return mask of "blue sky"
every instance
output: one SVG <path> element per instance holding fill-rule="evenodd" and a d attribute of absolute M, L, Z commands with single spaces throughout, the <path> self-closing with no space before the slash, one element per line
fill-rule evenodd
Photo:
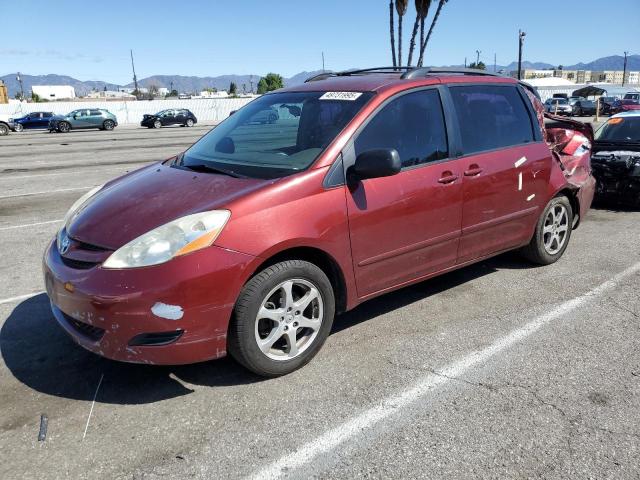
<path fill-rule="evenodd" d="M 351 0 L 191 1 L 62 1 L 0 0 L 0 10 L 3 14 L 0 54 L 0 75 L 18 71 L 30 74 L 67 74 L 82 80 L 102 80 L 123 84 L 131 81 L 129 49 L 133 47 L 139 79 L 158 73 L 205 76 L 275 72 L 290 76 L 301 71 L 321 69 L 321 52 L 325 51 L 326 67 L 333 70 L 390 64 L 388 32 L 388 0 Z M 444 9 L 429 46 L 425 63 L 437 65 L 463 63 L 465 56 L 472 60 L 479 48 L 483 62 L 492 65 L 495 52 L 499 64 L 507 64 L 517 58 L 517 28 L 526 30 L 525 59 L 566 65 L 624 52 L 640 53 L 640 36 L 638 32 L 640 0 L 489 0 L 450 0 Z M 409 36 L 414 17 L 413 0 L 405 20 L 405 41 Z M 579 26 L 583 33 L 566 33 L 566 27 Z"/>

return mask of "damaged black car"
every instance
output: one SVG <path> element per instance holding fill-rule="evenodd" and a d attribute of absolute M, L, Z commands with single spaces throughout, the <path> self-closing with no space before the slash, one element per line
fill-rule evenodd
<path fill-rule="evenodd" d="M 591 160 L 593 172 L 597 182 L 596 195 L 595 200 L 601 202 L 612 202 L 624 204 L 640 208 L 640 111 L 633 111 L 618 114 L 612 117 L 597 130 L 595 134 Z"/>

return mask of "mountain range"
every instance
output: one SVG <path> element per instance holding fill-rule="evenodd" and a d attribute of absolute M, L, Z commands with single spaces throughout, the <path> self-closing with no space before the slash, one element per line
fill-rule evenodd
<path fill-rule="evenodd" d="M 243 85 L 246 91 L 250 91 L 252 81 L 254 92 L 261 75 L 225 75 L 213 77 L 205 77 L 174 75 L 155 75 L 138 80 L 139 86 L 146 87 L 153 85 L 160 87 L 173 88 L 181 92 L 198 92 L 206 88 L 215 88 L 219 90 L 227 90 L 231 82 L 236 83 L 239 92 L 243 92 Z M 34 75 L 21 74 L 26 95 L 30 91 L 32 85 L 70 85 L 74 87 L 77 95 L 82 96 L 94 90 L 116 90 L 122 86 L 111 83 L 100 81 L 81 81 L 69 76 L 52 74 L 46 75 Z M 563 66 L 564 70 L 576 69 L 600 71 L 601 70 L 623 70 L 623 56 L 615 55 L 597 59 L 590 62 Z M 7 86 L 10 98 L 20 91 L 20 86 L 16 78 L 16 74 L 12 73 L 0 77 Z M 286 87 L 302 83 L 311 76 L 322 71 L 304 71 L 284 80 Z M 532 69 L 546 69 L 558 67 L 548 63 L 523 61 L 523 68 Z M 640 71 L 640 55 L 630 55 L 628 59 L 627 70 L 632 71 Z M 508 65 L 497 65 L 495 70 L 509 72 L 517 69 L 517 62 L 513 62 Z M 487 63 L 488 71 L 493 71 L 493 64 Z M 123 87 L 134 87 L 132 83 Z"/>

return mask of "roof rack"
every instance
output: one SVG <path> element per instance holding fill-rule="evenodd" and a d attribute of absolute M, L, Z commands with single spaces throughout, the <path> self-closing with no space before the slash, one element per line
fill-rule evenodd
<path fill-rule="evenodd" d="M 434 74 L 454 74 L 461 75 L 484 76 L 490 76 L 499 77 L 500 75 L 496 73 L 487 72 L 486 70 L 473 69 L 469 68 L 448 68 L 423 67 L 419 68 L 415 68 L 404 73 L 401 78 L 404 79 L 411 79 L 423 77 Z"/>
<path fill-rule="evenodd" d="M 464 68 L 455 68 L 415 67 L 401 66 L 399 67 L 378 67 L 362 69 L 354 69 L 337 72 L 329 71 L 318 74 L 305 80 L 305 83 L 322 80 L 333 77 L 370 74 L 398 74 L 402 72 L 401 79 L 413 79 L 423 77 L 430 75 L 443 74 L 465 75 L 484 76 L 501 76 L 496 73 L 491 73 L 483 70 Z"/>
<path fill-rule="evenodd" d="M 392 74 L 397 74 L 411 70 L 415 67 L 408 67 L 405 66 L 401 67 L 377 67 L 362 69 L 354 69 L 336 72 L 328 71 L 320 73 L 305 80 L 305 83 L 322 80 L 333 77 L 334 77 L 369 74 L 383 73 Z"/>

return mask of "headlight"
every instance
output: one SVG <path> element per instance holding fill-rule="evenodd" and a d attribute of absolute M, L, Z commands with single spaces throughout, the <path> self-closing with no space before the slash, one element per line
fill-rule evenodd
<path fill-rule="evenodd" d="M 131 268 L 149 266 L 164 263 L 177 256 L 183 255 L 209 246 L 216 240 L 230 217 L 230 212 L 226 210 L 216 210 L 186 216 L 168 223 L 146 233 L 126 244 L 111 255 L 103 264 L 103 268 Z"/>

